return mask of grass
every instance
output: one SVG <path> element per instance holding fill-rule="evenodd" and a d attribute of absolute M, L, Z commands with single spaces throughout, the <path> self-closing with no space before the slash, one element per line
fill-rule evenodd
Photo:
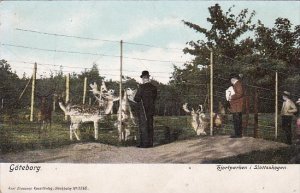
<path fill-rule="evenodd" d="M 67 125 L 54 124 L 52 128 L 48 130 L 41 131 L 38 124 L 28 123 L 24 122 L 17 125 L 11 125 L 5 124 L 0 127 L 0 149 L 2 153 L 5 153 L 13 151 L 23 151 L 29 149 L 33 149 L 52 148 L 61 146 L 66 145 L 72 143 L 68 140 L 68 132 L 65 126 Z"/>
<path fill-rule="evenodd" d="M 277 133 L 278 131 L 277 139 L 275 139 L 275 127 L 274 114 L 268 113 L 259 113 L 258 116 L 258 137 L 263 139 L 275 141 L 283 143 L 285 142 L 285 134 L 283 130 L 281 128 L 281 118 L 282 117 L 278 116 L 278 128 Z M 244 128 L 243 135 L 253 137 L 254 135 L 254 116 L 253 114 L 249 114 L 249 119 L 248 128 Z M 228 115 L 228 120 L 226 124 L 223 128 L 221 134 L 225 134 L 228 135 L 233 134 L 233 129 L 232 116 Z M 292 125 L 292 130 L 294 130 L 296 125 L 294 121 Z M 245 120 L 245 115 L 243 115 L 243 120 Z"/>
<path fill-rule="evenodd" d="M 52 127 L 53 128 L 41 131 L 39 123 L 34 123 L 18 118 L 12 123 L 6 121 L 5 124 L 0 124 L 0 151 L 3 153 L 46 148 L 54 148 L 78 142 L 75 140 L 70 142 L 69 135 L 69 123 L 63 120 L 63 114 L 55 114 L 53 117 L 53 122 Z M 154 144 L 157 145 L 169 143 L 179 140 L 191 139 L 195 137 L 195 133 L 190 124 L 190 116 L 182 116 L 170 117 L 167 116 L 163 117 L 155 117 L 154 122 Z M 81 138 L 81 142 L 92 142 L 108 144 L 118 146 L 129 146 L 136 145 L 136 141 L 132 140 L 121 143 L 118 140 L 118 134 L 117 130 L 113 125 L 113 123 L 116 119 L 115 115 L 110 117 L 110 118 L 99 125 L 99 138 L 96 142 L 94 138 L 94 133 L 93 124 L 83 124 L 79 130 L 79 134 Z M 259 133 L 260 137 L 265 139 L 274 140 L 274 129 L 268 126 L 273 124 L 272 122 L 273 114 L 259 114 L 259 125 L 265 125 L 269 127 L 260 126 Z M 219 135 L 230 135 L 233 131 L 231 120 L 231 116 L 228 116 L 228 120 L 224 127 L 213 133 Z M 253 125 L 251 125 L 253 119 L 253 115 L 250 115 L 248 128 L 245 132 L 246 136 L 253 136 Z M 284 135 L 280 128 L 279 131 L 279 136 L 277 141 L 281 142 L 284 141 Z M 137 134 L 137 128 L 133 128 L 132 132 Z M 259 154 L 259 152 L 254 152 L 255 154 Z"/>
<path fill-rule="evenodd" d="M 41 131 L 39 123 L 32 123 L 28 121 L 19 119 L 13 123 L 6 122 L 5 124 L 0 124 L 0 152 L 4 153 L 47 148 L 55 148 L 78 142 L 75 140 L 70 142 L 69 135 L 69 123 L 62 120 L 63 116 L 61 115 L 54 115 L 53 119 L 53 123 L 51 127 Z M 154 143 L 157 145 L 168 143 L 177 140 L 186 139 L 196 135 L 194 131 L 187 126 L 187 117 L 155 117 L 154 122 Z M 118 146 L 132 146 L 137 144 L 133 139 L 122 143 L 118 141 L 118 135 L 117 128 L 113 127 L 113 123 L 117 118 L 113 116 L 109 118 L 111 119 L 99 124 L 99 140 L 94 140 L 94 129 L 92 123 L 86 123 L 81 126 L 78 132 L 82 142 L 92 142 L 108 144 Z M 133 128 L 131 133 L 136 133 L 138 128 Z"/>

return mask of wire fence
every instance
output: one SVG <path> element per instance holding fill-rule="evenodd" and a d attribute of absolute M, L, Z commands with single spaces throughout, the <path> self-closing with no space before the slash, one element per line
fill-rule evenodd
<path fill-rule="evenodd" d="M 69 95 L 70 103 L 79 105 L 98 106 L 97 101 L 88 87 L 84 87 L 85 72 L 89 72 L 88 67 L 80 67 L 47 63 L 40 63 L 36 61 L 8 60 L 8 62 L 23 63 L 25 69 L 32 69 L 37 76 L 35 81 L 32 76 L 30 80 L 36 84 L 34 89 L 32 83 L 27 89 L 28 78 L 20 81 L 19 87 L 14 89 L 0 88 L 2 95 L 1 101 L 0 133 L 1 151 L 6 152 L 32 148 L 56 147 L 71 143 L 69 139 L 69 120 L 66 120 L 51 90 L 64 96 Z M 249 63 L 231 58 L 227 56 L 214 54 L 213 71 L 202 68 L 193 81 L 171 81 L 167 84 L 160 84 L 154 81 L 159 90 L 156 102 L 156 115 L 154 123 L 156 144 L 162 144 L 182 139 L 193 138 L 196 134 L 191 113 L 185 112 L 182 105 L 188 102 L 188 109 L 196 112 L 199 108 L 202 104 L 206 120 L 207 126 L 205 130 L 207 134 L 220 135 L 229 135 L 233 133 L 233 124 L 232 117 L 226 106 L 225 90 L 230 86 L 229 73 L 223 70 L 224 66 L 230 64 L 234 68 L 240 66 L 246 67 Z M 255 75 L 241 73 L 244 90 L 243 125 L 243 135 L 283 141 L 284 137 L 280 124 L 281 122 L 279 114 L 282 102 L 281 96 L 284 90 L 291 91 L 292 101 L 300 97 L 299 86 L 285 83 L 285 77 L 289 74 L 262 67 L 262 77 L 256 70 Z M 1 43 L 2 47 L 18 48 L 49 52 L 107 57 L 120 58 L 125 61 L 123 68 L 116 66 L 112 68 L 104 68 L 99 72 L 99 76 L 121 77 L 120 81 L 115 81 L 91 78 L 87 80 L 88 85 L 96 81 L 99 88 L 102 82 L 106 82 L 108 89 L 115 89 L 115 96 L 120 96 L 119 87 L 137 89 L 137 82 L 131 81 L 130 77 L 134 74 L 140 73 L 141 71 L 130 69 L 126 66 L 131 59 L 149 63 L 154 62 L 167 65 L 182 64 L 186 62 L 166 59 L 143 58 L 123 56 L 118 54 L 107 54 L 33 47 L 6 43 Z M 118 134 L 115 124 L 118 120 L 119 101 L 113 105 L 112 115 L 106 117 L 100 124 L 99 141 L 105 143 L 117 145 L 131 145 L 135 142 L 119 143 Z M 44 96 L 51 93 L 47 98 L 47 106 L 51 107 L 52 115 L 51 126 L 42 129 L 41 123 L 38 119 L 42 104 L 41 98 L 36 97 L 32 100 L 32 93 L 37 93 Z M 15 29 L 22 32 L 81 39 L 96 41 L 103 41 L 111 43 L 120 43 L 119 41 L 48 33 L 22 29 Z M 83 141 L 93 140 L 93 124 L 84 124 L 79 131 Z M 158 69 L 151 69 L 149 73 L 158 78 L 172 78 L 171 72 Z M 162 47 L 148 44 L 124 42 L 124 44 L 165 49 L 177 52 L 183 49 Z M 219 127 L 210 125 L 214 117 L 213 113 L 220 115 L 222 123 Z M 21 101 L 14 99 L 12 95 L 20 96 L 21 91 L 25 91 Z M 137 126 L 135 126 L 132 133 L 138 133 Z M 70 76 L 68 84 L 66 76 Z M 87 96 L 84 96 L 83 92 L 87 92 Z M 49 76 L 50 71 L 54 76 Z M 254 84 L 254 78 L 258 83 Z M 33 102 L 33 108 L 29 108 Z M 37 66 L 32 68 L 28 65 Z M 75 70 L 80 73 L 74 74 Z M 47 90 L 44 88 L 52 88 Z"/>

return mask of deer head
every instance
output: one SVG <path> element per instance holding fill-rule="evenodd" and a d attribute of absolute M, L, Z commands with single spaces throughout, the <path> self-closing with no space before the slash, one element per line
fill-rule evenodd
<path fill-rule="evenodd" d="M 127 90 L 126 88 L 124 92 L 127 96 L 128 100 L 133 101 L 131 102 L 135 102 L 134 99 L 135 96 L 137 92 L 137 90 L 129 88 L 127 88 Z"/>
<path fill-rule="evenodd" d="M 88 85 L 93 89 L 90 91 L 94 90 L 98 90 L 96 82 L 93 82 L 95 83 Z"/>
<path fill-rule="evenodd" d="M 103 80 L 101 87 L 100 86 L 100 91 L 101 93 L 106 92 L 107 92 L 107 88 L 104 81 Z"/>

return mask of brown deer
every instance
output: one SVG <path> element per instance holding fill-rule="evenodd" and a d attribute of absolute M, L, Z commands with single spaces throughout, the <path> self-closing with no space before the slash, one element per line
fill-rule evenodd
<path fill-rule="evenodd" d="M 51 129 L 52 117 L 52 104 L 50 99 L 48 98 L 51 94 L 40 96 L 42 95 L 37 94 L 37 95 L 40 100 L 40 106 L 38 114 L 38 121 L 41 125 L 41 130 L 46 129 L 47 129 L 49 125 L 50 130 Z"/>

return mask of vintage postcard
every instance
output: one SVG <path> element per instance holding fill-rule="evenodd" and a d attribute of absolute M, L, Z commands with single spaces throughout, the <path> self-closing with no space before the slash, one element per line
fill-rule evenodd
<path fill-rule="evenodd" d="M 300 24 L 300 1 L 58 1 L 0 1 L 0 193 L 47 192 L 102 192 L 106 193 L 165 192 L 278 192 L 285 193 L 300 192 Z"/>

